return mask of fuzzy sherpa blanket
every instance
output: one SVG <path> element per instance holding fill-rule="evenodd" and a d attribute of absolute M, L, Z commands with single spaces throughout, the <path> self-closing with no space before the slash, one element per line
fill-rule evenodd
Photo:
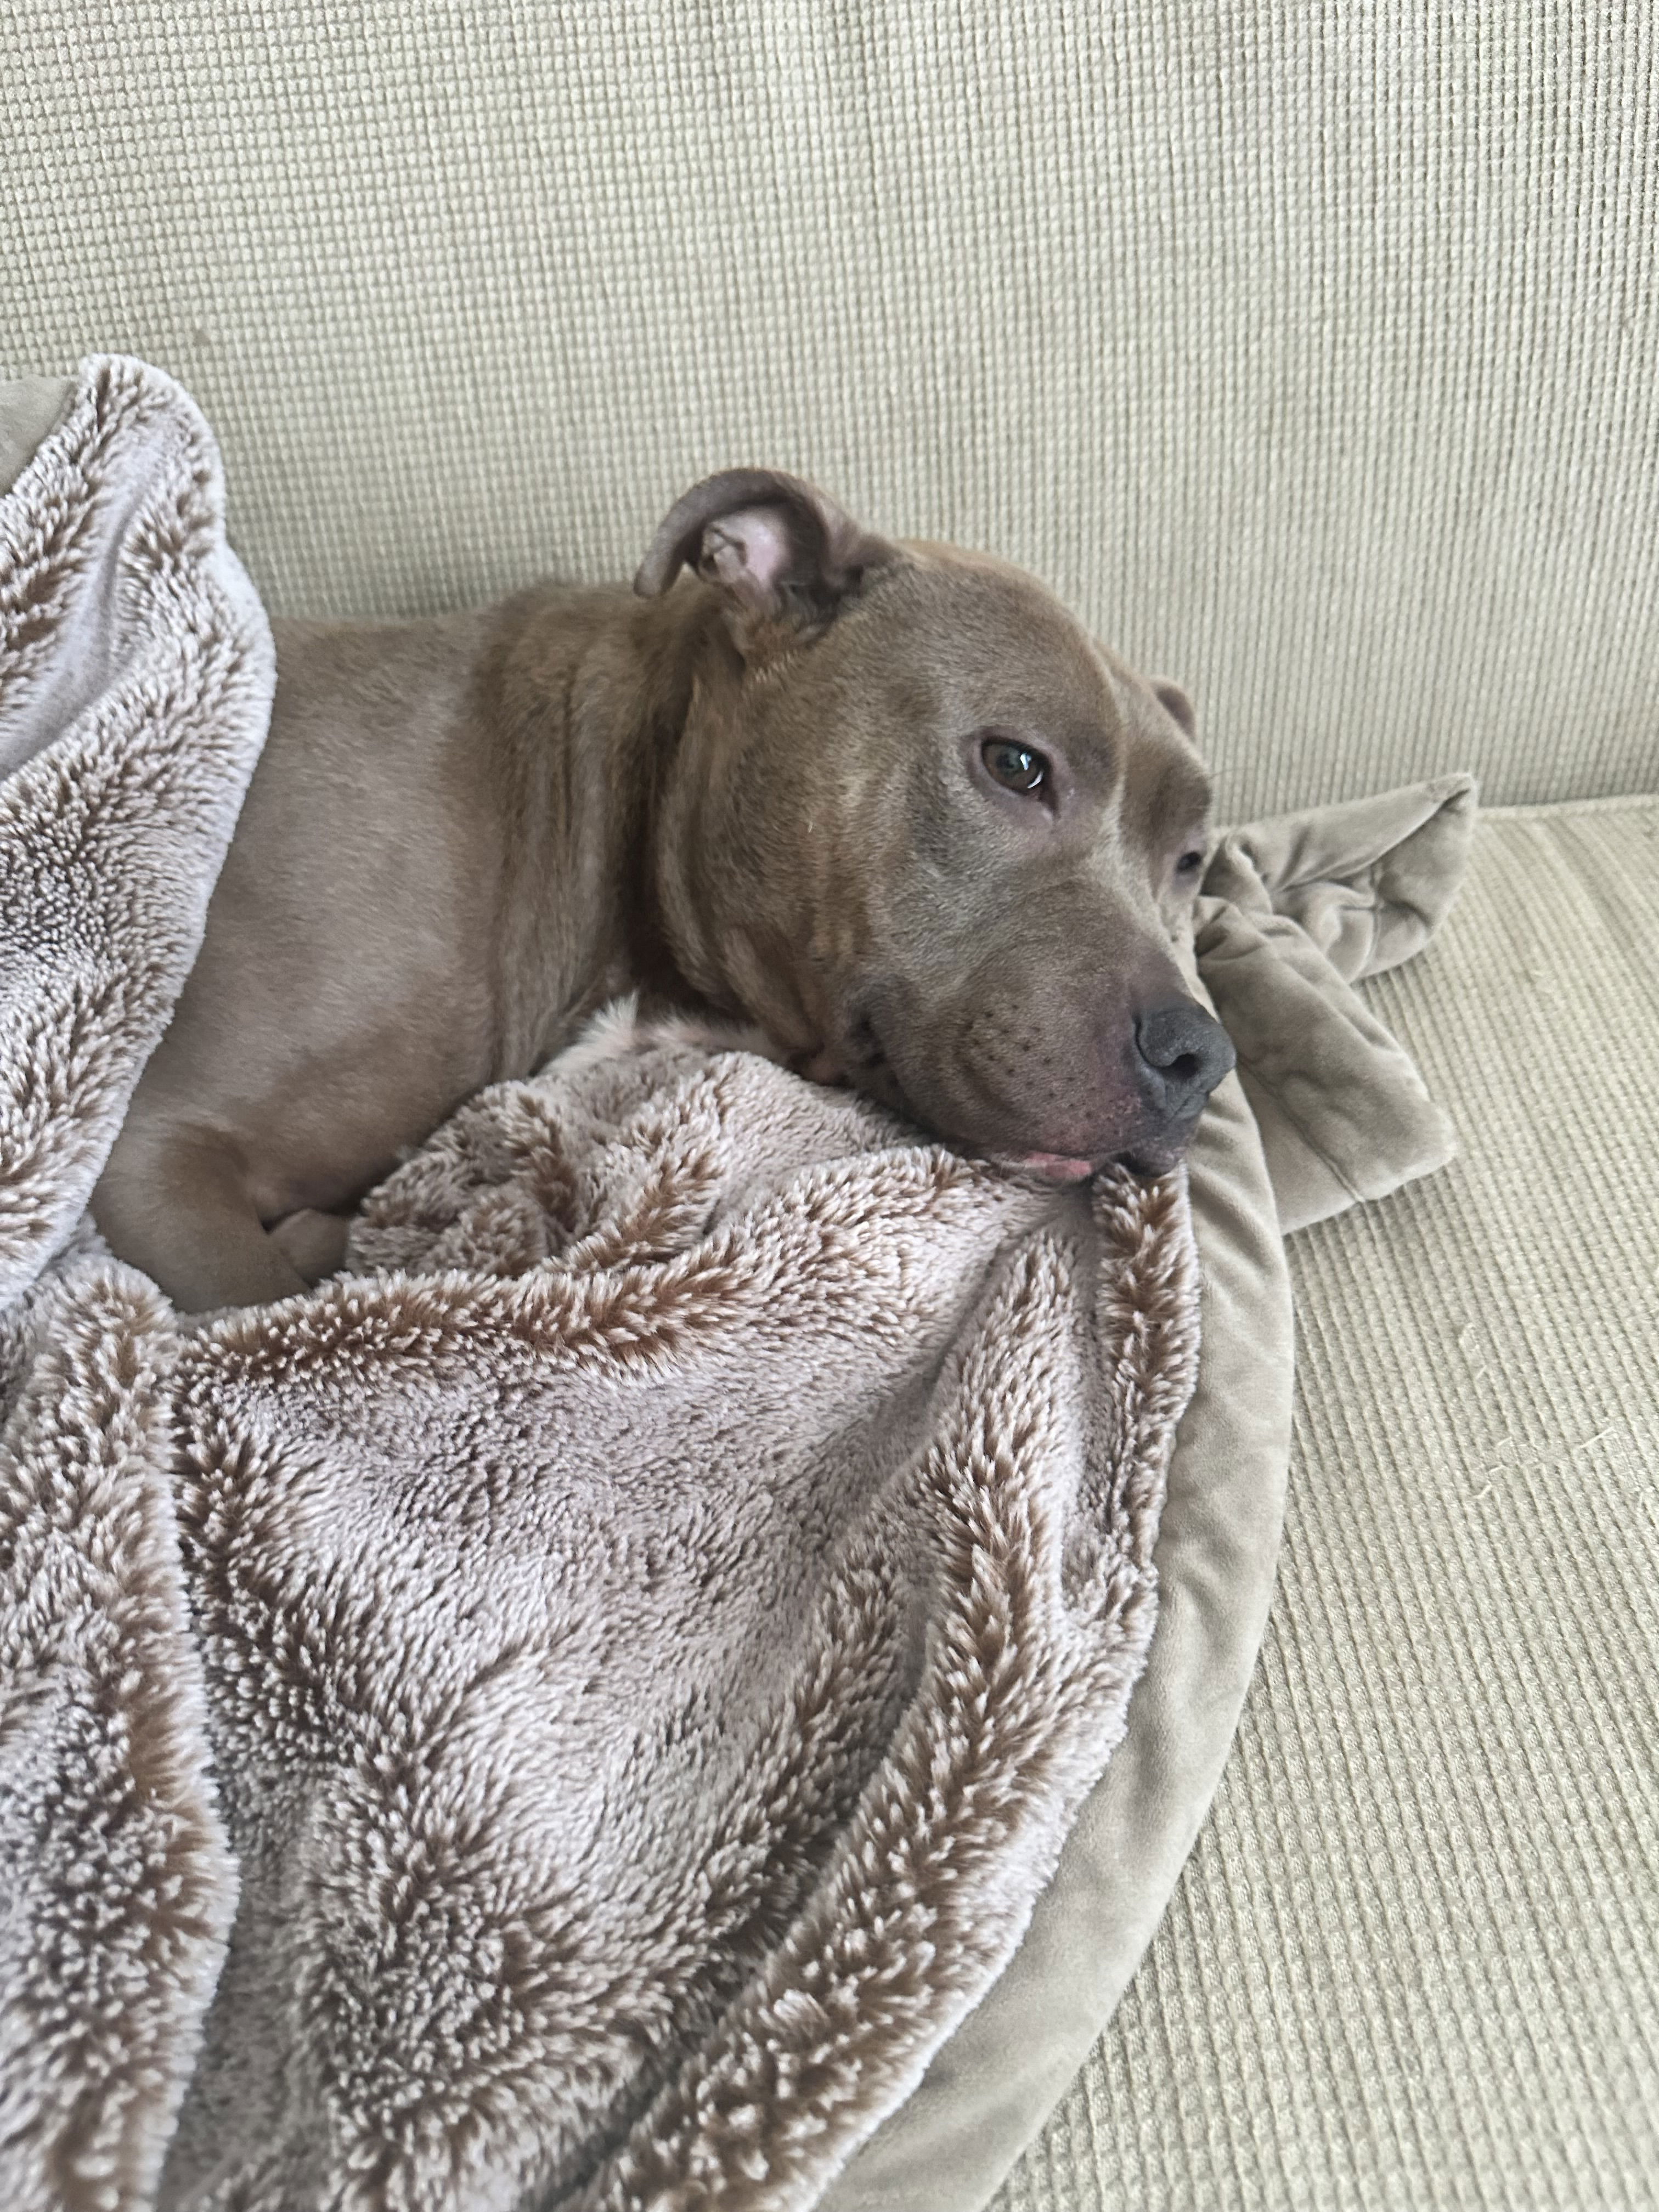
<path fill-rule="evenodd" d="M 0 2195 L 7 2207 L 792 2208 L 811 2205 L 1008 1963 L 1078 1807 L 1118 1743 L 1154 1623 L 1153 1547 L 1170 1438 L 1195 1374 L 1197 1286 L 1182 1179 L 1058 1193 L 962 1159 L 863 1103 L 802 1083 L 740 1040 L 614 1015 L 538 1077 L 476 1099 L 365 1205 L 345 1279 L 187 1334 L 144 1280 L 111 1261 L 82 1218 L 88 1193 L 187 968 L 268 711 L 272 660 L 264 617 L 222 540 L 217 456 L 195 410 L 153 370 L 94 362 L 0 506 Z M 1247 1014 L 1272 933 L 1250 921 L 1249 840 L 1222 855 L 1246 888 L 1210 914 L 1224 975 Z M 1419 1085 L 1407 1100 L 1407 1151 L 1443 1145 Z"/>

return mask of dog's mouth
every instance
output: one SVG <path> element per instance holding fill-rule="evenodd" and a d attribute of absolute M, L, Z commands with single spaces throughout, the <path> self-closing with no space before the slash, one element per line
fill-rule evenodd
<path fill-rule="evenodd" d="M 1170 1171 L 1184 1155 L 1191 1128 L 1184 1128 L 1171 1139 L 1154 1140 L 1099 1156 L 1076 1155 L 1045 1149 L 1018 1151 L 964 1138 L 938 1127 L 909 1100 L 884 1048 L 872 1018 L 864 1012 L 851 1023 L 842 1051 L 833 1056 L 836 1077 L 922 1128 L 1002 1169 L 1062 1187 L 1082 1184 L 1110 1166 L 1121 1166 L 1138 1177 L 1152 1181 Z"/>
<path fill-rule="evenodd" d="M 1189 1130 L 1177 1140 L 1139 1145 L 1096 1159 L 1043 1152 L 1018 1154 L 988 1152 L 983 1155 L 1000 1166 L 1057 1185 L 1070 1186 L 1082 1183 L 1110 1169 L 1123 1169 L 1140 1181 L 1153 1182 L 1173 1171 L 1185 1157 Z"/>
<path fill-rule="evenodd" d="M 1055 1183 L 1070 1184 L 1086 1181 L 1098 1170 L 1097 1164 L 1090 1159 L 1041 1151 L 1021 1154 L 1006 1155 L 992 1153 L 986 1155 L 996 1163 Z"/>

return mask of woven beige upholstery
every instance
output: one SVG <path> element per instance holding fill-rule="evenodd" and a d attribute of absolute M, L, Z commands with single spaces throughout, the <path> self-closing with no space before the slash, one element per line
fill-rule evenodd
<path fill-rule="evenodd" d="M 1444 2206 L 1518 2212 L 1648 2212 L 1659 2198 L 1659 801 L 1504 814 L 1481 826 L 1465 897 L 1432 948 L 1368 990 L 1463 1131 L 1464 1156 L 1441 1174 L 1291 1241 L 1303 1354 L 1285 1549 L 1261 1662 L 1211 1819 L 1153 1947 L 1087 2069 L 996 2203 L 1000 2212 L 1418 2212 Z"/>
<path fill-rule="evenodd" d="M 234 541 L 276 611 L 404 611 L 479 597 L 552 565 L 595 574 L 629 571 L 668 500 L 707 467 L 760 458 L 817 475 L 882 528 L 979 543 L 1035 568 L 1132 658 L 1189 680 L 1224 772 L 1223 811 L 1234 820 L 1472 765 L 1492 801 L 1650 787 L 1659 776 L 1659 323 L 1651 293 L 1659 213 L 1659 49 L 1644 0 L 1492 0 L 1425 10 L 1401 0 L 941 0 L 838 8 L 808 0 L 635 1 L 0 0 L 0 376 L 61 369 L 100 348 L 137 352 L 175 373 L 200 400 L 224 447 Z"/>

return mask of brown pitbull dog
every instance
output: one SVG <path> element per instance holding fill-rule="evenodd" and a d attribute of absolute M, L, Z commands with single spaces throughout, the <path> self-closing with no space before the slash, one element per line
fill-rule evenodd
<path fill-rule="evenodd" d="M 1228 1039 L 1185 991 L 1174 951 L 1200 873 L 1208 793 L 1182 692 L 1141 679 L 1097 646 L 1032 578 L 987 557 L 868 535 L 810 484 L 772 471 L 732 471 L 701 483 L 670 511 L 629 592 L 543 585 L 489 611 L 413 625 L 277 624 L 279 675 L 270 731 L 209 911 L 202 952 L 137 1092 L 92 1206 L 107 1242 L 188 1311 L 283 1297 L 339 1265 L 349 1206 L 472 1092 L 537 1068 L 604 1001 L 627 989 L 751 1020 L 813 1078 L 852 1084 L 964 1148 L 1065 1182 L 1118 1158 L 1154 1172 L 1178 1158 L 1208 1093 L 1234 1062 Z"/>

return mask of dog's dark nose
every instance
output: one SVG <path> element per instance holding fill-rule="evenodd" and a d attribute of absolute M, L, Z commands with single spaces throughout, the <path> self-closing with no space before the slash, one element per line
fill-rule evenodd
<path fill-rule="evenodd" d="M 1183 998 L 1152 1008 L 1137 1018 L 1134 1032 L 1140 1084 L 1155 1109 L 1164 1118 L 1177 1121 L 1195 1115 L 1206 1097 L 1237 1064 L 1234 1047 L 1222 1026 L 1193 1000 Z"/>

